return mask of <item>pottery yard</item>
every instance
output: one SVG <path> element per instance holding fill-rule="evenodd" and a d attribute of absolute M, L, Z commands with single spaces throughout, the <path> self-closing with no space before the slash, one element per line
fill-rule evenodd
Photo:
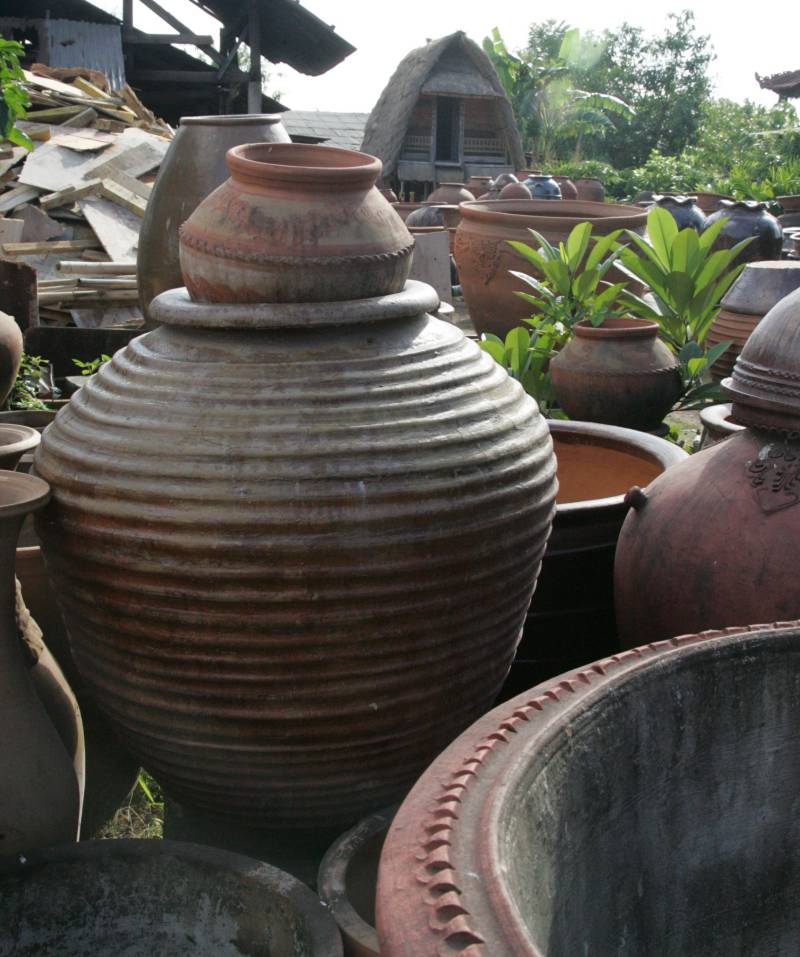
<path fill-rule="evenodd" d="M 640 11 L 643 21 L 598 21 L 586 0 L 568 0 L 560 20 L 413 0 L 393 27 L 335 0 L 213 0 L 100 0 L 0 1 L 0 563 L 5 583 L 0 610 L 0 957 L 235 957 L 795 957 L 800 952 L 797 795 L 800 790 L 800 600 L 793 588 L 800 510 L 800 71 L 754 51 L 742 72 L 727 29 L 705 33 L 708 0 L 692 11 Z"/>

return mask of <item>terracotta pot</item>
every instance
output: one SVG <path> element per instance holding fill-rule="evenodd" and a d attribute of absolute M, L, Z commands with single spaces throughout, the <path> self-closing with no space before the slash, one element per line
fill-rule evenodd
<path fill-rule="evenodd" d="M 518 199 L 529 200 L 533 198 L 530 189 L 524 183 L 509 183 L 500 190 L 499 195 L 499 199 Z"/>
<path fill-rule="evenodd" d="M 508 172 L 499 174 L 494 180 L 491 187 L 499 191 L 505 186 L 511 183 L 519 182 L 520 181 L 515 174 Z"/>
<path fill-rule="evenodd" d="M 216 306 L 193 303 L 184 290 L 161 294 L 152 312 L 165 326 L 133 341 L 84 386 L 44 436 L 35 469 L 54 484 L 54 503 L 38 527 L 81 674 L 125 742 L 177 802 L 262 828 L 343 828 L 397 798 L 435 754 L 494 699 L 508 671 L 527 611 L 554 510 L 555 466 L 548 430 L 532 399 L 456 327 L 424 315 L 439 303 L 432 288 L 411 282 L 401 294 L 352 303 Z"/>
<path fill-rule="evenodd" d="M 339 927 L 343 939 L 345 957 L 381 957 L 375 927 L 375 899 L 380 853 L 397 807 L 370 816 L 338 838 L 326 853 L 320 865 L 317 883 L 318 893 Z"/>
<path fill-rule="evenodd" d="M 753 332 L 723 389 L 733 398 L 733 416 L 747 428 L 719 444 L 697 453 L 637 494 L 620 536 L 615 572 L 617 605 L 621 639 L 630 646 L 641 626 L 655 640 L 682 633 L 749 622 L 791 619 L 800 616 L 800 599 L 792 586 L 794 565 L 800 558 L 800 501 L 796 483 L 800 458 L 800 394 L 795 383 L 800 376 L 800 289 L 777 304 Z M 734 528 L 737 541 L 747 542 L 747 548 L 728 549 Z"/>
<path fill-rule="evenodd" d="M 728 195 L 705 191 L 699 191 L 692 194 L 696 196 L 697 204 L 704 214 L 708 215 L 721 209 L 721 204 L 723 200 L 733 201 L 733 197 Z"/>
<path fill-rule="evenodd" d="M 468 189 L 464 183 L 440 183 L 429 195 L 425 201 L 429 203 L 436 203 L 453 205 L 457 205 L 462 202 L 475 200 L 474 194 Z"/>
<path fill-rule="evenodd" d="M 526 271 L 530 265 L 508 244 L 507 239 L 529 243 L 533 242 L 528 228 L 534 228 L 552 242 L 565 241 L 573 226 L 585 221 L 592 222 L 594 236 L 604 235 L 616 229 L 629 228 L 643 233 L 646 223 L 646 211 L 623 205 L 564 201 L 558 203 L 540 200 L 499 200 L 463 204 L 460 208 L 462 218 L 456 234 L 455 257 L 459 270 L 464 298 L 477 333 L 492 332 L 502 337 L 530 314 L 530 306 L 513 293 L 524 286 L 510 274 L 510 270 Z"/>
<path fill-rule="evenodd" d="M 232 147 L 253 142 L 288 143 L 290 138 L 278 115 L 256 115 L 197 116 L 183 117 L 161 165 L 149 199 L 139 235 L 137 269 L 140 304 L 148 329 L 153 325 L 149 312 L 149 303 L 160 292 L 183 285 L 179 256 L 179 227 L 202 201 L 229 177 L 224 155 Z"/>
<path fill-rule="evenodd" d="M 795 854 L 800 832 L 795 806 L 800 767 L 796 738 L 800 715 L 798 653 L 800 626 L 754 626 L 675 639 L 602 660 L 537 686 L 488 713 L 451 745 L 422 776 L 396 815 L 380 858 L 376 923 L 382 957 L 561 957 L 583 954 L 621 957 L 748 954 L 792 957 L 800 929 L 795 902 L 800 891 Z"/>
<path fill-rule="evenodd" d="M 789 214 L 800 213 L 800 195 L 796 194 L 776 197 L 777 201 L 781 206 L 785 214 Z"/>
<path fill-rule="evenodd" d="M 730 339 L 733 343 L 712 366 L 712 376 L 719 381 L 731 374 L 735 361 L 753 330 L 770 309 L 791 292 L 800 287 L 800 263 L 787 261 L 765 261 L 754 263 L 748 263 L 722 300 L 722 309 L 710 327 L 706 337 L 706 343 L 711 346 Z"/>
<path fill-rule="evenodd" d="M 490 189 L 492 181 L 492 176 L 471 176 L 466 184 L 466 189 L 471 192 L 476 199 L 485 193 Z"/>
<path fill-rule="evenodd" d="M 583 201 L 603 203 L 605 198 L 605 191 L 603 183 L 598 178 L 588 177 L 582 177 L 575 180 L 575 184 L 578 195 L 578 200 Z"/>
<path fill-rule="evenodd" d="M 567 200 L 576 200 L 579 198 L 577 188 L 574 182 L 567 176 L 554 176 L 550 177 L 558 184 L 561 194 L 561 198 Z"/>
<path fill-rule="evenodd" d="M 384 187 L 379 187 L 379 191 L 384 198 L 391 204 L 395 204 L 399 202 L 399 198 L 393 189 Z"/>
<path fill-rule="evenodd" d="M 20 461 L 26 453 L 32 452 L 40 443 L 41 435 L 39 431 L 29 426 L 14 424 L 0 420 L 0 470 L 15 470 Z"/>
<path fill-rule="evenodd" d="M 414 203 L 399 202 L 390 204 L 404 222 L 412 211 L 419 209 L 423 207 L 423 203 Z"/>
<path fill-rule="evenodd" d="M 382 168 L 379 160 L 369 155 L 330 146 L 292 144 L 253 144 L 231 148 L 226 158 L 232 177 L 205 199 L 180 229 L 180 257 L 184 282 L 195 300 L 207 302 L 322 302 L 374 297 L 400 291 L 410 271 L 413 240 L 401 220 L 374 186 Z"/>
<path fill-rule="evenodd" d="M 624 498 L 631 485 L 643 486 L 688 457 L 676 444 L 643 432 L 592 423 L 549 420 L 557 462 L 558 491 L 556 513 L 535 592 L 511 672 L 501 695 L 505 699 L 547 678 L 601 656 L 612 654 L 619 648 L 614 607 L 614 558 L 618 536 L 629 507 Z"/>
<path fill-rule="evenodd" d="M 21 360 L 23 351 L 23 339 L 21 330 L 14 318 L 0 311 L 0 406 L 4 403 L 14 385 Z"/>
<path fill-rule="evenodd" d="M 213 954 L 217 957 L 236 957 L 247 954 L 275 957 L 342 957 L 341 940 L 333 920 L 308 888 L 287 874 L 258 860 L 209 847 L 161 840 L 105 840 L 53 848 L 31 854 L 3 875 L 3 893 L 0 903 L 0 953 L 29 957 L 46 954 L 103 955 L 145 953 L 165 955 Z"/>
<path fill-rule="evenodd" d="M 596 328 L 586 321 L 576 323 L 573 337 L 550 363 L 552 383 L 559 404 L 571 419 L 598 422 L 646 431 L 656 429 L 682 392 L 678 359 L 658 337 L 659 328 L 656 323 L 638 319 L 610 319 Z"/>
<path fill-rule="evenodd" d="M 713 249 L 729 248 L 744 239 L 753 236 L 753 241 L 738 254 L 731 265 L 766 260 L 779 260 L 781 256 L 782 240 L 782 231 L 777 219 L 767 211 L 766 203 L 750 201 L 735 201 L 721 200 L 719 209 L 708 218 L 707 222 L 709 226 L 725 216 L 728 220 L 713 245 Z"/>
<path fill-rule="evenodd" d="M 37 675 L 37 665 L 29 650 L 24 652 L 17 631 L 14 583 L 14 560 L 17 536 L 25 515 L 43 506 L 49 497 L 49 489 L 46 483 L 32 476 L 14 472 L 0 472 L 0 573 L 3 577 L 0 652 L 0 723 L 3 729 L 4 747 L 0 748 L 0 778 L 3 782 L 0 798 L 0 858 L 10 860 L 34 848 L 77 839 L 80 814 L 80 789 L 72 761 L 37 692 L 33 678 L 41 690 L 56 691 L 57 677 L 44 660 Z"/>
<path fill-rule="evenodd" d="M 546 200 L 557 200 L 562 198 L 560 188 L 555 180 L 547 174 L 538 173 L 532 174 L 523 182 L 531 194 L 532 198 Z"/>
<path fill-rule="evenodd" d="M 710 447 L 743 430 L 746 427 L 738 423 L 733 419 L 732 406 L 730 402 L 702 408 L 699 413 L 703 429 L 700 446 L 701 449 Z"/>
<path fill-rule="evenodd" d="M 706 225 L 706 216 L 698 206 L 696 197 L 692 196 L 657 194 L 652 197 L 654 204 L 668 211 L 675 221 L 679 229 L 692 228 L 701 233 Z"/>

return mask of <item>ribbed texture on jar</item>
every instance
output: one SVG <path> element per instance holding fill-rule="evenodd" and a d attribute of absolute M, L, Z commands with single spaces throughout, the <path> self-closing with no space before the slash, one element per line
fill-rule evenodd
<path fill-rule="evenodd" d="M 134 341 L 82 388 L 46 434 L 36 460 L 36 472 L 52 484 L 54 500 L 39 523 L 48 567 L 56 582 L 79 669 L 127 744 L 175 798 L 192 806 L 262 827 L 344 826 L 398 798 L 441 749 L 491 705 L 513 658 L 550 528 L 555 496 L 555 464 L 547 425 L 523 390 L 457 329 L 426 316 L 374 326 L 298 332 L 237 332 L 163 327 Z"/>

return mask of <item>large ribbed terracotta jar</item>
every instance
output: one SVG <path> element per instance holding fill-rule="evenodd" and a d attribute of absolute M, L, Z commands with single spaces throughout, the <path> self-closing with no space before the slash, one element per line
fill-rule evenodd
<path fill-rule="evenodd" d="M 624 646 L 631 646 L 643 632 L 653 641 L 679 634 L 750 623 L 800 618 L 800 593 L 796 586 L 796 572 L 800 559 L 800 289 L 775 306 L 753 332 L 736 363 L 733 376 L 722 383 L 732 402 L 732 413 L 738 423 L 748 426 L 720 443 L 691 456 L 628 498 L 632 506 L 619 537 L 615 566 L 615 592 L 620 638 Z"/>
<path fill-rule="evenodd" d="M 547 424 L 518 384 L 455 327 L 426 315 L 439 301 L 430 286 L 409 282 L 401 293 L 361 302 L 246 306 L 194 304 L 184 289 L 161 294 L 152 307 L 160 328 L 135 340 L 90 379 L 46 432 L 35 466 L 53 485 L 53 503 L 38 526 L 49 570 L 56 583 L 79 670 L 121 736 L 172 796 L 190 806 L 262 827 L 344 827 L 396 799 L 442 748 L 491 704 L 511 667 L 555 509 L 555 462 Z"/>
<path fill-rule="evenodd" d="M 147 325 L 152 326 L 149 315 L 149 303 L 160 292 L 183 285 L 179 260 L 178 229 L 203 199 L 226 180 L 229 174 L 224 158 L 229 148 L 243 144 L 256 142 L 289 143 L 290 138 L 278 115 L 255 114 L 251 115 L 199 116 L 183 117 L 161 165 L 143 217 L 138 246 L 137 268 L 140 303 Z"/>
<path fill-rule="evenodd" d="M 375 185 L 383 166 L 378 158 L 359 152 L 330 146 L 291 144 L 251 144 L 232 148 L 226 156 L 231 177 L 202 202 L 180 229 L 180 256 L 183 279 L 192 297 L 205 302 L 289 302 L 354 300 L 400 291 L 409 274 L 414 241 L 404 224 Z"/>

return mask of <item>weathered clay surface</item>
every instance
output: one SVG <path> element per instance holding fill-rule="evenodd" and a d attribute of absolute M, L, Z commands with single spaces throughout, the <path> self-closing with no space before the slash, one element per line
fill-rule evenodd
<path fill-rule="evenodd" d="M 755 626 L 677 638 L 621 653 L 535 687 L 482 717 L 432 764 L 403 803 L 384 845 L 379 874 L 377 922 L 382 957 L 645 957 L 745 957 L 795 957 L 800 929 L 800 871 L 795 860 L 800 828 L 796 807 L 800 770 L 796 731 L 800 718 L 800 626 Z"/>
<path fill-rule="evenodd" d="M 745 427 L 734 420 L 732 414 L 732 406 L 729 402 L 706 407 L 700 411 L 700 417 L 703 428 L 701 443 L 701 448 L 707 448 L 742 430 Z"/>
<path fill-rule="evenodd" d="M 125 741 L 173 796 L 183 803 L 260 827 L 345 827 L 397 798 L 437 752 L 493 701 L 511 665 L 550 528 L 555 496 L 555 462 L 546 422 L 520 386 L 456 328 L 424 314 L 438 303 L 431 288 L 410 282 L 403 294 L 348 304 L 234 306 L 193 304 L 185 291 L 164 294 L 152 308 L 162 327 L 133 341 L 83 387 L 45 435 L 34 467 L 54 485 L 54 502 L 38 526 L 81 674 Z"/>
<path fill-rule="evenodd" d="M 197 845 L 147 840 L 88 841 L 72 847 L 57 847 L 26 856 L 25 860 L 0 871 L 0 957 L 87 957 L 243 957 L 342 957 L 341 938 L 332 919 L 309 889 L 283 872 L 251 858 Z"/>

